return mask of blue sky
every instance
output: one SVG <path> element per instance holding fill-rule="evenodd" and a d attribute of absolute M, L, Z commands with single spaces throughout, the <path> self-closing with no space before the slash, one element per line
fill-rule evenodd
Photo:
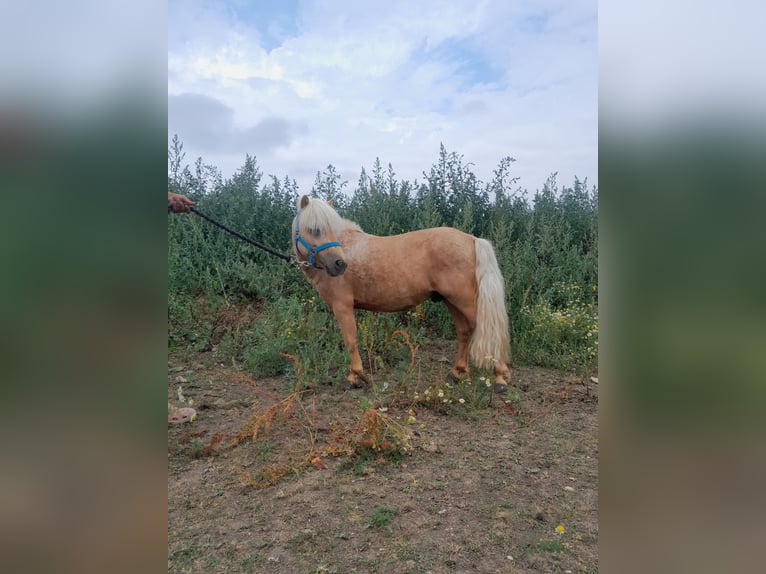
<path fill-rule="evenodd" d="M 437 159 L 440 143 L 463 156 L 481 180 L 489 180 L 502 157 L 515 156 L 514 170 L 520 185 L 534 192 L 555 171 L 561 184 L 571 184 L 576 176 L 597 185 L 597 9 L 595 1 L 549 0 L 516 2 L 503 0 L 441 1 L 357 1 L 335 0 L 243 1 L 170 0 L 168 8 L 168 133 L 182 138 L 189 164 L 198 157 L 220 168 L 227 178 L 244 163 L 245 153 L 256 155 L 264 173 L 296 178 L 302 191 L 309 192 L 317 172 L 333 164 L 353 189 L 362 167 L 369 170 L 377 156 L 384 165 L 391 163 L 399 179 L 420 180 Z"/>

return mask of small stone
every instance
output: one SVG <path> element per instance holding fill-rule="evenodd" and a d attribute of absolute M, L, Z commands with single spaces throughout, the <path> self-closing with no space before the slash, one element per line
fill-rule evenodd
<path fill-rule="evenodd" d="M 574 492 L 575 489 L 573 487 L 569 486 L 565 486 L 564 489 L 566 491 L 570 492 Z"/>
<path fill-rule="evenodd" d="M 439 448 L 437 444 L 433 441 L 428 441 L 428 442 L 422 445 L 422 449 L 430 453 L 435 453 L 439 452 Z"/>

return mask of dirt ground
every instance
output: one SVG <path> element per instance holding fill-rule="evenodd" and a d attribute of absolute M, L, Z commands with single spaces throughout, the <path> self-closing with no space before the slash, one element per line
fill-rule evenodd
<path fill-rule="evenodd" d="M 318 385 L 303 394 L 285 417 L 277 417 L 255 442 L 249 437 L 232 447 L 232 439 L 253 417 L 291 393 L 293 384 L 287 378 L 254 380 L 234 367 L 214 365 L 204 358 L 169 357 L 168 400 L 178 405 L 177 388 L 181 385 L 186 399 L 193 399 L 199 417 L 193 422 L 168 427 L 168 572 L 381 573 L 431 573 L 598 572 L 598 502 L 597 383 L 584 384 L 572 375 L 539 368 L 515 368 L 513 380 L 519 391 L 519 401 L 511 405 L 496 400 L 490 407 L 461 414 L 443 414 L 421 406 L 414 407 L 415 422 L 404 423 L 409 415 L 407 405 L 390 406 L 384 415 L 410 429 L 412 451 L 400 458 L 332 456 L 324 452 L 340 422 L 354 418 L 370 407 L 370 391 L 344 390 L 338 385 Z"/>

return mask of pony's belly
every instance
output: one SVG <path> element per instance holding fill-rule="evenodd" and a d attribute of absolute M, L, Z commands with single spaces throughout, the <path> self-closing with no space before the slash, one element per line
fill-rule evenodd
<path fill-rule="evenodd" d="M 355 302 L 354 307 L 355 309 L 359 309 L 377 312 L 392 312 L 405 311 L 414 307 L 417 303 L 402 305 L 381 305 L 380 303 L 374 304 L 370 304 L 362 302 Z"/>
<path fill-rule="evenodd" d="M 396 297 L 390 296 L 387 298 L 379 298 L 372 301 L 368 301 L 363 299 L 355 298 L 354 303 L 354 308 L 378 312 L 395 312 L 408 310 L 424 301 L 429 295 L 429 291 L 421 295 L 410 295 L 403 297 Z"/>

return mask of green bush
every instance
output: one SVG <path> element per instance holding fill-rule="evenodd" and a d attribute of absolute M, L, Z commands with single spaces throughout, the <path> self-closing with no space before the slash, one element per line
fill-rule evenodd
<path fill-rule="evenodd" d="M 513 158 L 502 158 L 491 182 L 480 182 L 460 155 L 441 147 L 437 160 L 422 183 L 398 180 L 390 164 L 386 171 L 377 158 L 369 175 L 363 169 L 355 189 L 348 193 L 333 165 L 318 174 L 313 193 L 324 198 L 333 198 L 339 213 L 357 222 L 369 233 L 387 235 L 435 225 L 452 226 L 492 241 L 506 284 L 506 303 L 511 325 L 512 353 L 514 363 L 543 365 L 586 373 L 597 365 L 598 202 L 596 189 L 576 179 L 571 187 L 559 187 L 554 175 L 533 195 L 517 186 L 517 178 L 512 177 Z M 298 269 L 249 246 L 194 216 L 171 216 L 168 222 L 168 349 L 192 352 L 211 351 L 220 361 L 242 363 L 257 376 L 275 376 L 289 372 L 293 364 L 279 353 L 297 355 L 308 377 L 337 379 L 348 363 L 337 322 Z M 193 198 L 201 211 L 239 231 L 284 253 L 290 253 L 291 224 L 298 195 L 297 185 L 287 177 L 264 179 L 255 159 L 249 155 L 234 177 L 224 180 L 217 169 L 198 160 L 192 168 L 184 164 L 183 145 L 176 139 L 169 153 L 168 189 Z M 409 351 L 395 331 L 403 330 L 414 344 L 423 344 L 432 339 L 454 339 L 454 327 L 444 304 L 427 301 L 411 312 L 390 314 L 358 313 L 360 352 L 367 370 L 409 361 Z"/>
<path fill-rule="evenodd" d="M 520 321 L 524 326 L 519 344 L 528 353 L 524 358 L 537 364 L 575 371 L 585 374 L 597 365 L 598 343 L 598 318 L 596 306 L 586 300 L 582 288 L 575 284 L 555 283 L 546 296 L 540 295 L 532 305 L 524 305 L 520 312 Z M 596 286 L 590 286 L 591 293 L 596 293 Z"/>

